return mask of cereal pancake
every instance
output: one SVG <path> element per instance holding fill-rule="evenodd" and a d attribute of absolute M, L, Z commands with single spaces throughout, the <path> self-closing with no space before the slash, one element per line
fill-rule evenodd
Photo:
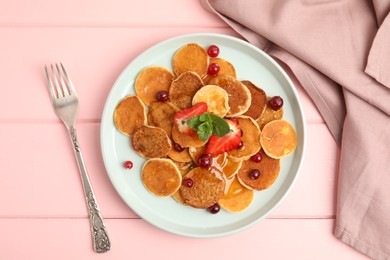
<path fill-rule="evenodd" d="M 261 144 L 265 153 L 272 158 L 278 159 L 290 155 L 294 151 L 297 145 L 297 137 L 294 129 L 290 123 L 284 120 L 275 120 L 270 122 L 264 126 L 260 138 Z"/>
<path fill-rule="evenodd" d="M 193 180 L 193 186 L 189 188 L 183 185 L 181 186 L 179 191 L 184 203 L 196 208 L 207 208 L 217 203 L 219 199 L 223 196 L 225 185 L 224 181 L 219 177 L 210 171 L 204 168 L 196 167 L 186 174 L 184 178 L 189 178 Z"/>
<path fill-rule="evenodd" d="M 142 100 L 146 105 L 150 105 L 152 101 L 157 101 L 156 95 L 160 91 L 168 91 L 174 78 L 174 76 L 172 72 L 163 67 L 156 66 L 152 66 L 144 69 L 138 74 L 135 83 L 135 90 L 137 94 Z"/>
<path fill-rule="evenodd" d="M 266 155 L 262 149 L 260 151 L 262 158 L 260 162 L 255 162 L 251 160 L 244 160 L 240 169 L 237 174 L 238 179 L 241 184 L 249 189 L 262 190 L 269 188 L 273 184 L 277 178 L 279 174 L 280 170 L 280 159 L 274 159 Z M 256 169 L 260 171 L 260 177 L 255 180 L 251 179 L 250 176 L 251 171 Z"/>
<path fill-rule="evenodd" d="M 207 52 L 204 48 L 199 45 L 195 43 L 191 43 L 185 45 L 178 50 L 173 57 L 172 63 L 174 72 L 176 76 L 178 76 L 185 72 L 190 71 L 194 72 L 202 78 L 207 75 L 208 68 L 209 62 L 209 58 Z"/>
<path fill-rule="evenodd" d="M 184 150 L 180 152 L 175 150 L 176 149 L 171 149 L 169 153 L 168 154 L 169 157 L 176 162 L 191 162 L 192 160 L 192 159 L 189 153 L 188 148 L 184 148 Z"/>
<path fill-rule="evenodd" d="M 177 167 L 171 160 L 167 159 L 149 159 L 143 166 L 141 175 L 142 181 L 146 188 L 153 194 L 157 196 L 169 196 L 175 193 L 180 187 L 182 179 L 181 175 Z"/>
<path fill-rule="evenodd" d="M 215 63 L 219 65 L 220 69 L 218 73 L 218 75 L 225 75 L 230 76 L 234 78 L 236 78 L 236 71 L 233 65 L 228 61 L 224 59 L 217 57 L 213 58 L 210 58 L 210 64 L 213 63 Z M 207 75 L 203 80 L 204 83 L 208 84 L 208 83 L 214 76 L 207 74 Z"/>
<path fill-rule="evenodd" d="M 169 95 L 170 101 L 180 109 L 188 108 L 192 106 L 192 101 L 193 97 L 197 91 L 203 87 L 203 83 L 200 77 L 196 73 L 188 71 L 179 75 L 172 83 L 169 90 Z"/>
<path fill-rule="evenodd" d="M 260 138 L 260 130 L 257 124 L 251 117 L 245 116 L 236 117 L 239 123 L 240 128 L 242 131 L 241 141 L 243 142 L 242 148 L 230 150 L 228 153 L 229 157 L 236 161 L 240 161 L 249 159 L 253 155 L 259 151 L 261 147 Z"/>
<path fill-rule="evenodd" d="M 137 96 L 129 95 L 122 99 L 117 105 L 114 112 L 114 123 L 117 129 L 122 133 L 129 136 L 132 136 L 137 128 L 142 125 L 146 124 L 146 111 L 145 106 L 141 99 Z"/>
<path fill-rule="evenodd" d="M 132 144 L 133 148 L 137 153 L 143 157 L 148 158 L 159 158 L 166 157 L 170 151 L 172 146 L 169 138 L 166 132 L 162 128 L 144 125 L 138 128 L 135 132 L 132 138 Z"/>
<path fill-rule="evenodd" d="M 284 113 L 283 108 L 281 108 L 278 110 L 274 110 L 269 106 L 268 102 L 270 98 L 271 97 L 267 97 L 267 103 L 266 108 L 261 115 L 259 119 L 256 120 L 261 130 L 262 128 L 268 123 L 274 120 L 282 119 Z"/>
<path fill-rule="evenodd" d="M 196 92 L 193 98 L 192 103 L 194 105 L 200 102 L 204 102 L 207 104 L 207 108 L 208 112 L 212 113 L 218 116 L 223 117 L 228 113 L 230 109 L 228 93 L 222 88 L 218 86 L 214 85 L 206 85 Z"/>
<path fill-rule="evenodd" d="M 152 102 L 150 105 L 147 117 L 148 121 L 148 123 L 152 126 L 160 127 L 161 128 L 165 130 L 169 137 L 171 137 L 172 130 L 172 126 L 174 122 L 174 115 L 180 110 L 176 106 L 169 102 Z"/>
<path fill-rule="evenodd" d="M 232 182 L 231 182 L 227 193 L 223 195 L 221 199 L 218 202 L 221 207 L 222 208 L 230 212 L 240 212 L 244 210 L 249 207 L 253 200 L 254 196 L 254 192 L 252 189 L 248 189 L 242 185 L 240 183 L 237 179 L 238 178 L 234 178 Z"/>
<path fill-rule="evenodd" d="M 251 94 L 251 103 L 249 109 L 243 114 L 251 117 L 255 120 L 259 119 L 262 114 L 265 110 L 266 109 L 268 100 L 267 101 L 267 96 L 263 89 L 260 88 L 251 82 L 247 80 L 243 80 L 245 81 L 241 81 L 249 90 Z"/>
<path fill-rule="evenodd" d="M 249 108 L 251 103 L 251 94 L 249 90 L 246 86 L 236 79 L 230 76 L 224 75 L 219 75 L 210 80 L 209 84 L 220 86 L 221 88 L 225 89 L 228 94 L 229 99 L 229 103 L 230 109 L 227 116 L 232 117 L 236 116 L 241 115 L 246 112 Z"/>

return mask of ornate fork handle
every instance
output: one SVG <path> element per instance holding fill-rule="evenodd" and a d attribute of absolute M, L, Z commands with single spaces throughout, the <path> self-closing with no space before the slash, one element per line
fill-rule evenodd
<path fill-rule="evenodd" d="M 80 147 L 78 143 L 76 131 L 75 127 L 71 126 L 68 130 L 72 141 L 75 155 L 78 165 L 81 177 L 87 204 L 89 216 L 93 245 L 94 250 L 99 253 L 103 253 L 111 249 L 111 245 L 105 225 L 103 218 L 101 214 L 89 179 L 82 155 Z"/>

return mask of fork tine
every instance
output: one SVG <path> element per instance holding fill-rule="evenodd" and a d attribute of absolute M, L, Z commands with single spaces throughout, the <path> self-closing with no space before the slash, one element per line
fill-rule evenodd
<path fill-rule="evenodd" d="M 64 96 L 64 92 L 60 85 L 58 80 L 58 76 L 56 74 L 53 64 L 51 64 L 51 68 L 52 76 L 55 88 L 57 92 L 57 99 L 60 95 Z"/>
<path fill-rule="evenodd" d="M 70 95 L 70 92 L 68 88 L 67 83 L 66 84 L 63 77 L 63 73 L 61 72 L 59 67 L 57 63 L 55 64 L 59 78 L 59 82 L 58 80 L 60 86 L 62 90 L 62 92 L 64 96 L 66 95 Z"/>
<path fill-rule="evenodd" d="M 69 76 L 68 75 L 66 70 L 63 64 L 60 61 L 60 63 L 63 73 L 65 76 L 67 82 L 68 90 L 70 95 L 76 95 L 76 92 L 73 84 Z"/>
<path fill-rule="evenodd" d="M 52 81 L 47 67 L 45 64 L 45 71 L 47 79 L 49 91 L 52 99 L 57 98 L 58 98 L 58 95 L 57 95 Z"/>

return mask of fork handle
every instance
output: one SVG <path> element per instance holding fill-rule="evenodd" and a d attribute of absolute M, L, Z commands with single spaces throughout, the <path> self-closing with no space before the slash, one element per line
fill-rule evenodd
<path fill-rule="evenodd" d="M 109 238 L 106 227 L 91 185 L 81 151 L 78 141 L 75 127 L 72 126 L 68 129 L 71 140 L 72 140 L 74 153 L 77 161 L 81 177 L 88 210 L 89 217 L 94 251 L 101 253 L 107 252 L 111 248 L 111 244 Z"/>

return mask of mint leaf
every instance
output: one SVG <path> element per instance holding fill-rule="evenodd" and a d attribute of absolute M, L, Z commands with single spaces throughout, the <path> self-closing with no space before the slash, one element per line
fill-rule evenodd
<path fill-rule="evenodd" d="M 191 118 L 187 121 L 187 125 L 194 130 L 198 130 L 198 127 L 201 122 L 200 123 L 199 116 L 196 116 Z"/>
<path fill-rule="evenodd" d="M 187 121 L 187 125 L 192 129 L 193 129 L 198 132 L 197 133 L 200 139 L 204 141 L 207 141 L 212 134 L 217 135 L 215 136 L 221 137 L 228 133 L 230 130 L 230 128 L 227 122 L 222 118 L 213 114 L 206 112 L 198 116 L 195 116 L 191 118 Z"/>
<path fill-rule="evenodd" d="M 199 116 L 199 120 L 202 122 L 211 122 L 212 120 L 211 118 L 212 114 L 206 112 L 204 113 Z"/>
<path fill-rule="evenodd" d="M 209 122 L 203 122 L 198 126 L 198 130 L 197 133 L 200 139 L 204 141 L 207 141 L 209 139 L 213 132 L 213 124 Z"/>
<path fill-rule="evenodd" d="M 230 130 L 230 128 L 227 122 L 222 118 L 212 114 L 210 114 L 210 117 L 212 121 L 213 127 L 213 134 L 219 137 L 221 137 L 227 134 Z"/>

